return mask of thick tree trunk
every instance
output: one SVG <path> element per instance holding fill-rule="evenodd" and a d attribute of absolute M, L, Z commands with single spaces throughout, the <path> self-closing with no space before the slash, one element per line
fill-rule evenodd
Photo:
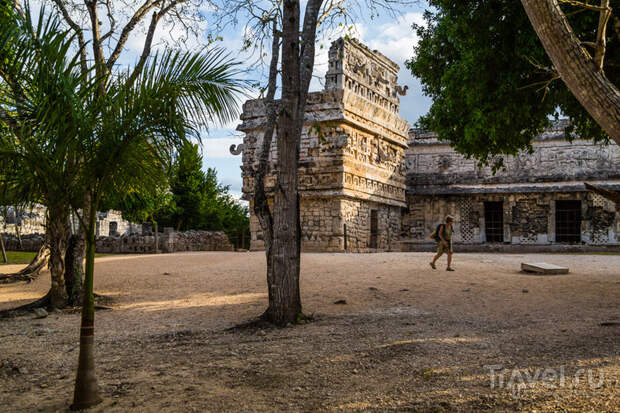
<path fill-rule="evenodd" d="M 553 64 L 567 86 L 592 117 L 610 136 L 616 143 L 620 144 L 620 91 L 606 77 L 582 45 L 568 23 L 566 18 L 559 5 L 557 0 L 521 0 L 531 22 Z"/>
<path fill-rule="evenodd" d="M 50 249 L 49 266 L 51 277 L 50 301 L 49 306 L 53 308 L 62 308 L 66 306 L 68 301 L 68 296 L 66 290 L 64 276 L 64 253 L 66 245 L 67 235 L 66 230 L 68 215 L 66 208 L 56 205 L 48 205 L 47 229 Z"/>
<path fill-rule="evenodd" d="M 273 220 L 273 237 L 271 249 L 271 260 L 272 270 L 269 288 L 269 306 L 266 317 L 276 325 L 284 325 L 295 322 L 302 309 L 299 289 L 300 257 L 299 203 L 297 191 L 297 170 L 298 166 L 300 129 L 298 120 L 300 99 L 300 79 L 299 30 L 300 10 L 298 1 L 284 1 L 282 39 L 282 89 L 281 108 L 278 120 L 277 145 L 278 151 L 278 165 L 277 182 L 274 191 Z"/>
<path fill-rule="evenodd" d="M 99 394 L 96 376 L 94 360 L 94 294 L 93 290 L 94 278 L 95 240 L 96 216 L 96 209 L 94 204 L 88 214 L 88 228 L 86 232 L 86 262 L 83 301 L 80 334 L 80 348 L 77 373 L 74 394 L 74 401 L 71 407 L 72 410 L 86 409 L 100 403 L 102 400 Z"/>
<path fill-rule="evenodd" d="M 81 300 L 83 284 L 84 272 L 85 244 L 85 238 L 83 226 L 80 224 L 74 234 L 70 236 L 67 247 L 65 257 L 65 277 L 66 289 L 68 296 L 68 301 L 69 305 L 76 306 L 81 304 Z"/>

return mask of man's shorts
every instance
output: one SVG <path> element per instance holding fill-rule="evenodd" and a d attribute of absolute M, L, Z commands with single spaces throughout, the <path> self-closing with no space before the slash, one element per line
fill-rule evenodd
<path fill-rule="evenodd" d="M 449 245 L 448 247 L 444 247 L 446 246 L 441 242 L 438 243 L 437 253 L 439 254 L 446 253 L 453 253 L 452 242 L 453 241 L 449 241 L 448 243 Z"/>

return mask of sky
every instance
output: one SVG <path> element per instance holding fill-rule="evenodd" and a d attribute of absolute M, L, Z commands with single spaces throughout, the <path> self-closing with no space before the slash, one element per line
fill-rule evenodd
<path fill-rule="evenodd" d="M 354 22 L 355 27 L 350 37 L 355 37 L 371 48 L 379 51 L 400 65 L 399 84 L 409 86 L 407 96 L 401 96 L 400 115 L 412 125 L 416 122 L 419 117 L 427 112 L 431 104 L 430 99 L 423 95 L 419 81 L 413 77 L 405 66 L 405 61 L 413 56 L 413 48 L 417 43 L 417 37 L 411 28 L 412 23 L 423 23 L 422 14 L 424 10 L 423 6 L 408 7 L 397 17 L 380 17 L 371 21 L 364 21 Z M 235 156 L 229 153 L 229 145 L 242 143 L 243 134 L 234 130 L 237 125 L 227 125 L 227 128 L 211 129 L 209 133 L 202 136 L 203 144 L 204 168 L 212 167 L 217 170 L 218 178 L 223 184 L 230 185 L 231 193 L 237 197 L 241 195 L 241 155 Z M 322 37 L 318 42 L 324 46 L 321 50 L 318 46 L 314 72 L 314 77 L 323 78 L 327 68 L 327 53 L 331 42 L 339 37 L 343 33 L 330 33 Z M 222 34 L 226 45 L 231 48 L 240 43 L 240 34 L 232 29 Z M 322 90 L 322 84 L 315 78 L 311 85 L 311 91 Z"/>
<path fill-rule="evenodd" d="M 426 4 L 424 0 L 415 1 L 399 10 L 397 16 L 391 16 L 384 13 L 372 19 L 362 19 L 350 22 L 352 26 L 322 31 L 317 40 L 317 55 L 315 60 L 314 77 L 309 91 L 321 90 L 323 86 L 319 79 L 323 79 L 327 68 L 327 55 L 331 42 L 345 34 L 356 38 L 371 48 L 379 51 L 400 65 L 399 85 L 409 86 L 407 96 L 401 96 L 400 115 L 412 125 L 417 121 L 418 117 L 426 113 L 431 103 L 422 93 L 419 81 L 412 76 L 405 66 L 405 61 L 413 56 L 413 49 L 418 40 L 411 27 L 412 23 L 423 23 L 422 15 Z M 236 121 L 229 124 L 212 127 L 201 134 L 203 149 L 203 167 L 216 169 L 219 182 L 230 186 L 231 193 L 236 197 L 241 197 L 241 156 L 235 156 L 229 153 L 229 145 L 242 143 L 243 134 L 234 130 L 240 121 Z M 155 35 L 154 52 L 168 44 L 182 43 L 186 49 L 200 49 L 207 44 L 206 37 L 210 30 L 208 17 L 195 24 L 198 35 L 194 37 L 184 38 L 185 32 L 181 26 L 160 25 Z M 223 39 L 216 45 L 226 48 L 232 57 L 244 62 L 253 60 L 241 51 L 243 27 L 230 27 L 217 33 Z M 142 27 L 132 33 L 120 58 L 117 63 L 121 66 L 133 66 L 141 53 L 145 36 L 145 28 Z M 266 69 L 248 69 L 245 76 L 253 81 L 261 80 L 264 85 Z M 121 22 L 129 10 L 116 10 L 113 15 Z M 32 0 L 33 11 L 51 0 Z M 206 6 L 200 6 L 202 15 L 208 16 L 210 11 Z M 119 0 L 113 4 L 131 3 L 131 1 Z M 370 15 L 370 10 L 362 10 L 360 15 Z M 251 91 L 252 96 L 257 96 L 258 91 Z M 104 26 L 102 32 L 106 31 Z"/>

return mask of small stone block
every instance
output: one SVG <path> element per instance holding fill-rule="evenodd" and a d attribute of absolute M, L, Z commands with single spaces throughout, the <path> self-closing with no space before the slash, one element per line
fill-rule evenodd
<path fill-rule="evenodd" d="M 539 274 L 551 275 L 560 274 L 568 274 L 569 270 L 567 267 L 562 267 L 551 264 L 545 263 L 521 263 L 521 271 Z"/>

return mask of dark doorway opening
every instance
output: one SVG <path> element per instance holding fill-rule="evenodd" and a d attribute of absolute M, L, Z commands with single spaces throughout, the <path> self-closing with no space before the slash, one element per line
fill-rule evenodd
<path fill-rule="evenodd" d="M 370 213 L 370 248 L 376 249 L 377 247 L 378 233 L 378 211 L 376 210 L 371 210 Z"/>
<path fill-rule="evenodd" d="M 556 242 L 565 243 L 577 243 L 581 242 L 581 201 L 577 200 L 567 200 L 559 201 L 556 201 Z"/>
<path fill-rule="evenodd" d="M 492 202 L 484 202 L 485 220 L 485 227 L 486 241 L 491 243 L 496 242 L 504 242 L 503 217 L 503 201 L 494 201 Z"/>

